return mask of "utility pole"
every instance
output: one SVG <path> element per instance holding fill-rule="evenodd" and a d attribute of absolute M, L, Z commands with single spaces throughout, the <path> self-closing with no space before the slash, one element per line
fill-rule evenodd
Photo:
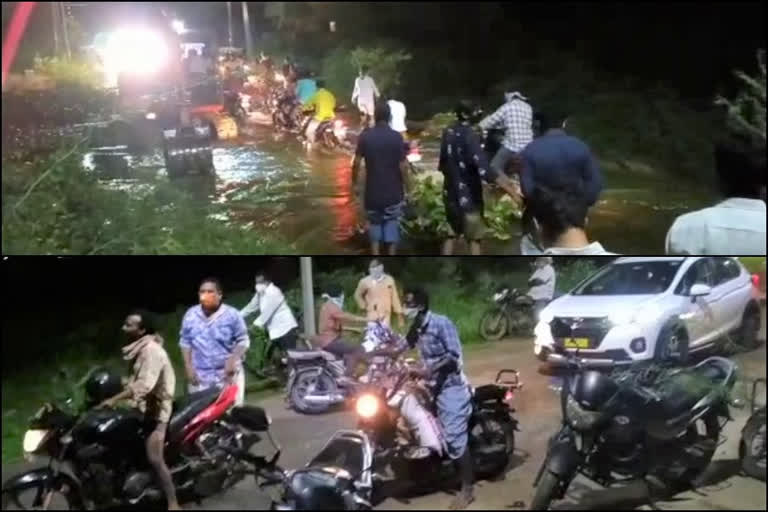
<path fill-rule="evenodd" d="M 54 42 L 54 55 L 58 56 L 60 51 L 59 28 L 59 18 L 58 2 L 51 2 L 52 21 Z"/>
<path fill-rule="evenodd" d="M 67 59 L 71 61 L 71 50 L 68 30 L 67 25 L 67 16 L 65 11 L 64 2 L 57 2 L 59 6 L 60 11 L 60 15 L 62 23 L 62 30 L 63 36 Z"/>
<path fill-rule="evenodd" d="M 312 257 L 300 257 L 301 280 L 302 292 L 303 312 L 304 332 L 306 336 L 312 336 L 316 334 L 315 323 L 315 315 L 314 294 L 312 272 Z"/>
<path fill-rule="evenodd" d="M 226 2 L 227 7 L 228 23 L 228 45 L 230 48 L 233 47 L 233 34 L 232 15 L 231 0 Z"/>
<path fill-rule="evenodd" d="M 241 2 L 243 18 L 245 39 L 246 47 L 246 54 L 249 58 L 253 58 L 253 43 L 249 19 L 248 7 L 247 2 Z"/>

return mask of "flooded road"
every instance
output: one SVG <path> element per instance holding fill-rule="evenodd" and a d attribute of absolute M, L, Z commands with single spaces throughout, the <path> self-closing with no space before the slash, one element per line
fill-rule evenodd
<path fill-rule="evenodd" d="M 366 235 L 358 231 L 357 226 L 362 220 L 357 201 L 350 193 L 351 171 L 351 155 L 344 153 L 328 154 L 317 151 L 307 154 L 293 135 L 277 140 L 269 127 L 251 127 L 237 141 L 216 143 L 213 155 L 217 176 L 215 183 L 207 180 L 192 180 L 179 184 L 192 192 L 202 201 L 211 201 L 223 207 L 230 222 L 274 233 L 291 243 L 301 252 L 316 254 L 362 254 L 368 251 Z M 600 241 L 608 251 L 626 254 L 663 254 L 666 232 L 677 215 L 715 202 L 712 192 L 702 186 L 651 173 L 635 173 L 604 165 L 606 188 L 591 215 L 588 230 L 590 239 Z M 158 152 L 150 156 L 132 159 L 130 179 L 106 180 L 104 185 L 137 191 L 146 186 L 142 178 L 164 173 L 162 154 Z M 486 254 L 515 254 L 519 252 L 520 228 L 514 224 L 511 228 L 513 236 L 509 242 L 488 241 L 484 248 Z M 435 254 L 439 252 L 439 242 L 405 238 L 401 252 L 411 254 Z M 423 169 L 436 170 L 439 150 L 437 141 L 422 141 Z"/>

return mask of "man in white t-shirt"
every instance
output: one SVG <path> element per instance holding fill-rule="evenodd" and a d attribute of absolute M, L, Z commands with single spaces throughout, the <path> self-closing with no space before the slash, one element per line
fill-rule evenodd
<path fill-rule="evenodd" d="M 263 273 L 258 273 L 255 280 L 255 294 L 253 298 L 239 313 L 245 318 L 258 310 L 260 314 L 254 322 L 256 327 L 267 329 L 270 340 L 270 345 L 267 355 L 267 361 L 271 360 L 275 347 L 279 346 L 284 351 L 295 350 L 298 333 L 298 324 L 281 290 Z"/>
<path fill-rule="evenodd" d="M 353 93 L 351 100 L 353 104 L 356 104 L 361 114 L 362 124 L 363 127 L 372 127 L 376 100 L 381 95 L 373 78 L 368 75 L 369 70 L 367 66 L 362 66 L 360 74 L 355 81 Z"/>
<path fill-rule="evenodd" d="M 718 145 L 715 150 L 715 163 L 720 189 L 725 200 L 713 206 L 679 216 L 669 230 L 666 240 L 666 254 L 711 255 L 729 254 L 748 255 L 766 255 L 766 207 L 765 198 L 766 176 L 765 153 L 753 149 L 746 143 L 734 145 Z"/>
<path fill-rule="evenodd" d="M 556 274 L 553 265 L 552 257 L 544 256 L 542 257 L 537 257 L 535 261 L 535 271 L 529 279 L 528 284 L 530 288 L 527 294 L 534 302 L 534 311 L 537 317 L 540 311 L 553 299 L 555 290 L 556 280 Z"/>

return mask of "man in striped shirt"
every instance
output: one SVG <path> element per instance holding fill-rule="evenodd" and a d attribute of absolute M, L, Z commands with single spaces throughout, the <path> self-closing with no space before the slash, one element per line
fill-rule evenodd
<path fill-rule="evenodd" d="M 498 109 L 479 123 L 479 127 L 485 131 L 496 128 L 503 128 L 505 132 L 501 147 L 491 161 L 490 166 L 497 175 L 503 175 L 511 162 L 533 139 L 533 110 L 527 99 L 519 92 L 505 93 L 505 103 Z"/>

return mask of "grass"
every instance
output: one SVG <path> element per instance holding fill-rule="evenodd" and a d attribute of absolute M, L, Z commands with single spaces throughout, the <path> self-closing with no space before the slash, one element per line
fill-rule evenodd
<path fill-rule="evenodd" d="M 751 273 L 766 273 L 766 257 L 738 257 L 741 262 L 747 269 Z"/>

